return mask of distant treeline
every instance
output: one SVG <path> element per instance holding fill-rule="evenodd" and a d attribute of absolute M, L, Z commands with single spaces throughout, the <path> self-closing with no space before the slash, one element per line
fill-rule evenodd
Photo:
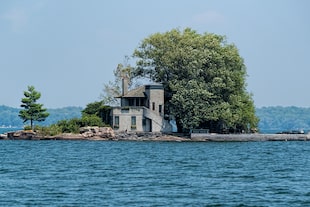
<path fill-rule="evenodd" d="M 34 123 L 43 126 L 47 126 L 56 123 L 61 120 L 65 120 L 75 118 L 80 118 L 81 116 L 82 107 L 62 107 L 64 108 L 52 109 L 48 109 L 49 115 L 44 122 L 38 123 Z M 3 106 L 0 106 L 0 127 L 3 126 L 21 127 L 25 125 L 18 115 L 20 110 L 19 108 L 15 108 L 1 105 Z"/>
<path fill-rule="evenodd" d="M 256 113 L 260 120 L 259 124 L 259 128 L 261 132 L 271 131 L 276 132 L 296 130 L 301 130 L 310 131 L 310 108 L 305 108 L 292 106 L 290 107 L 274 106 L 276 107 L 267 107 L 257 108 Z"/>
<path fill-rule="evenodd" d="M 310 108 L 294 107 L 295 106 L 287 107 L 276 106 L 274 107 L 268 107 L 256 108 L 256 115 L 260 118 L 259 127 L 260 131 L 264 132 L 269 131 L 279 132 L 283 131 L 296 130 L 310 130 Z M 56 123 L 60 120 L 66 120 L 74 118 L 80 118 L 81 116 L 82 107 L 63 107 L 65 108 L 52 109 L 48 109 L 50 116 L 43 122 L 39 124 L 45 126 Z M 20 109 L 6 106 L 0 106 L 0 126 L 12 126 L 21 127 L 24 125 L 22 121 L 18 115 Z"/>

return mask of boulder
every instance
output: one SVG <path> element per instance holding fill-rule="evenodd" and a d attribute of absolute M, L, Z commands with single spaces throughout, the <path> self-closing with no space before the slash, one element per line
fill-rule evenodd
<path fill-rule="evenodd" d="M 80 128 L 80 133 L 83 137 L 87 138 L 96 137 L 107 138 L 111 138 L 115 137 L 115 135 L 114 130 L 110 127 L 102 127 L 94 126 L 90 126 L 88 127 L 84 127 Z"/>
<path fill-rule="evenodd" d="M 31 130 L 22 130 L 18 131 L 12 132 L 7 133 L 7 137 L 11 139 L 31 139 L 35 137 L 36 135 L 36 133 Z"/>
<path fill-rule="evenodd" d="M 0 134 L 0 139 L 6 139 L 7 138 L 7 134 Z"/>

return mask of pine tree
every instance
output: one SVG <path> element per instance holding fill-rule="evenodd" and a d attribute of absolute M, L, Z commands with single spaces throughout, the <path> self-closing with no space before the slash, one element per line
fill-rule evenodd
<path fill-rule="evenodd" d="M 43 108 L 43 104 L 41 104 L 37 103 L 37 100 L 41 97 L 41 93 L 35 90 L 34 86 L 28 86 L 28 91 L 24 91 L 24 94 L 25 98 L 22 98 L 21 103 L 22 101 L 21 107 L 25 108 L 23 109 L 25 110 L 20 110 L 19 115 L 19 116 L 24 122 L 30 121 L 30 125 L 33 130 L 33 122 L 36 121 L 40 122 L 45 120 L 49 115 L 47 111 L 47 109 Z"/>

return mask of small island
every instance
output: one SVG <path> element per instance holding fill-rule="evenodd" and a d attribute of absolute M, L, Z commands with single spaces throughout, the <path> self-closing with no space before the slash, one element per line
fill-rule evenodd
<path fill-rule="evenodd" d="M 128 60 L 123 64 L 119 64 L 114 72 L 115 81 L 105 85 L 102 100 L 88 104 L 82 112 L 82 117 L 69 120 L 62 120 L 49 126 L 35 126 L 34 122 L 43 122 L 50 115 L 42 104 L 36 102 L 42 94 L 35 90 L 34 86 L 28 86 L 28 91 L 24 92 L 21 105 L 24 109 L 19 112 L 19 117 L 26 123 L 31 123 L 22 130 L 1 135 L 2 139 L 56 140 L 117 140 L 152 141 L 273 141 L 308 140 L 308 134 L 259 134 L 258 124 L 259 120 L 255 113 L 255 109 L 251 94 L 246 91 L 246 67 L 243 60 L 234 44 L 229 44 L 224 36 L 208 33 L 200 34 L 189 28 L 180 31 L 176 29 L 163 33 L 156 33 L 143 40 L 133 54 L 136 61 L 136 66 L 129 65 Z M 135 84 L 140 79 L 148 79 L 150 84 L 143 85 Z M 197 133 L 197 129 L 205 129 L 205 133 Z"/>
<path fill-rule="evenodd" d="M 238 142 L 261 141 L 310 141 L 310 134 L 297 133 L 281 134 L 261 134 L 257 133 L 247 134 L 226 134 L 204 133 L 193 133 L 189 134 L 171 133 L 149 132 L 128 132 L 124 131 L 120 132 L 116 132 L 110 127 L 83 127 L 80 129 L 80 133 L 64 133 L 52 136 L 48 135 L 43 135 L 38 132 L 34 132 L 31 130 L 23 130 L 1 134 L 0 139 L 5 140 L 61 140 L 82 141 L 80 140 L 89 141 L 150 141 L 173 142 Z"/>

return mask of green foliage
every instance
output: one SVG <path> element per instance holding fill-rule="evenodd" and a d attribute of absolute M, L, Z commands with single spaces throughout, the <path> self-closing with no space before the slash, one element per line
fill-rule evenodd
<path fill-rule="evenodd" d="M 26 125 L 25 127 L 24 125 L 24 130 L 32 130 L 32 127 L 30 125 Z"/>
<path fill-rule="evenodd" d="M 79 133 L 80 124 L 78 123 L 80 123 L 80 119 L 76 118 L 72 118 L 74 119 L 66 120 L 62 120 L 57 123 L 57 125 L 61 128 L 61 132 L 64 133 Z"/>
<path fill-rule="evenodd" d="M 84 116 L 89 116 L 94 115 L 100 118 L 101 118 L 102 122 L 106 123 L 110 123 L 110 115 L 111 107 L 106 105 L 104 105 L 104 101 L 96 101 L 98 102 L 94 102 L 87 104 L 86 108 L 82 110 L 82 114 L 84 118 Z"/>
<path fill-rule="evenodd" d="M 75 118 L 68 120 L 62 120 L 57 123 L 57 126 L 60 127 L 62 133 L 79 133 L 79 131 L 81 127 L 92 126 L 98 126 L 100 127 L 105 126 L 105 125 L 99 117 L 95 115 L 84 115 L 86 116 L 82 116 L 82 118 Z"/>
<path fill-rule="evenodd" d="M 234 45 L 226 43 L 225 37 L 215 34 L 205 33 L 201 35 L 188 28 L 183 31 L 174 29 L 165 33 L 156 33 L 143 40 L 139 47 L 134 52 L 134 57 L 137 58 L 137 66 L 132 74 L 136 77 L 149 77 L 153 82 L 163 83 L 165 90 L 166 106 L 167 112 L 175 116 L 179 130 L 200 127 L 207 127 L 215 131 L 223 131 L 224 129 L 237 130 L 246 130 L 250 127 L 253 128 L 257 126 L 258 120 L 255 114 L 254 104 L 250 94 L 246 92 L 245 82 L 246 70 L 243 60 L 240 56 L 237 49 Z"/>
<path fill-rule="evenodd" d="M 171 88 L 177 92 L 172 96 L 170 107 L 172 107 L 174 116 L 180 120 L 183 127 L 187 129 L 195 128 L 199 127 L 200 123 L 202 123 L 205 118 L 207 118 L 210 120 L 216 120 L 217 118 L 212 116 L 214 115 L 210 110 L 211 103 L 213 98 L 211 93 L 204 89 L 205 84 L 202 82 L 198 82 L 194 80 L 190 80 L 189 82 L 185 83 L 178 82 Z"/>
<path fill-rule="evenodd" d="M 101 119 L 101 118 L 96 115 L 88 115 L 86 116 L 82 116 L 82 118 L 80 120 L 80 127 L 91 126 L 100 126 L 98 127 L 104 126 L 104 124 Z"/>
<path fill-rule="evenodd" d="M 62 129 L 59 125 L 55 124 L 53 124 L 49 126 L 35 126 L 35 130 L 38 134 L 38 135 L 43 137 L 46 136 L 53 136 L 58 135 L 62 133 Z"/>
<path fill-rule="evenodd" d="M 107 116 L 109 117 L 110 110 L 110 106 L 105 106 L 103 101 L 97 101 L 99 102 L 94 102 L 87 104 L 86 108 L 82 110 L 82 117 L 80 118 L 73 118 L 69 120 L 62 120 L 58 121 L 56 125 L 60 128 L 62 133 L 79 133 L 79 131 L 81 127 L 92 126 L 99 126 L 99 127 L 108 125 L 103 122 Z"/>
<path fill-rule="evenodd" d="M 25 98 L 22 98 L 21 103 L 22 101 L 21 107 L 25 108 L 23 109 L 25 110 L 20 110 L 19 115 L 20 118 L 25 122 L 30 121 L 30 126 L 33 127 L 33 122 L 36 121 L 41 122 L 45 120 L 49 115 L 47 111 L 47 109 L 43 108 L 43 104 L 41 104 L 37 103 L 37 100 L 41 97 L 41 93 L 35 90 L 34 86 L 28 86 L 28 91 L 24 91 L 24 94 Z"/>
<path fill-rule="evenodd" d="M 102 101 L 96 101 L 98 102 L 94 102 L 87 104 L 86 108 L 82 110 L 82 114 L 85 115 L 95 115 L 99 116 L 100 114 L 100 110 L 104 104 L 104 102 Z"/>

